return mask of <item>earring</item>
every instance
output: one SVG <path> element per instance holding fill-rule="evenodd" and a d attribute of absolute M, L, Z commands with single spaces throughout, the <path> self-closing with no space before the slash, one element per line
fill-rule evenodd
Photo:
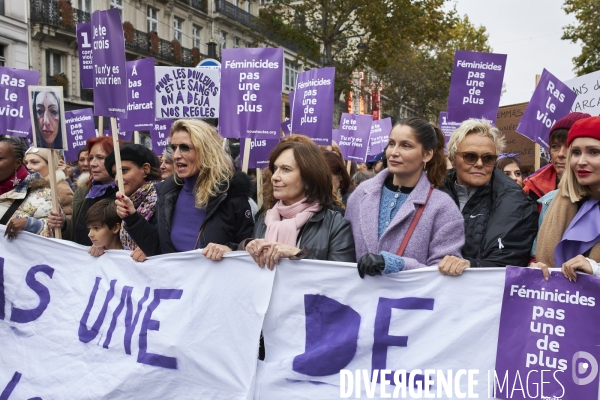
<path fill-rule="evenodd" d="M 423 170 L 425 171 L 426 169 L 426 163 L 424 160 Z"/>
<path fill-rule="evenodd" d="M 13 186 L 17 186 L 21 181 L 17 176 L 17 173 L 18 169 L 19 168 L 15 169 L 15 176 L 13 180 L 10 181 L 13 183 Z"/>

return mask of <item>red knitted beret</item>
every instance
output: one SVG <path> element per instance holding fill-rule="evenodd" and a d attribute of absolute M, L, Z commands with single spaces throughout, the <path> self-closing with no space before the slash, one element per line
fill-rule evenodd
<path fill-rule="evenodd" d="M 600 117 L 592 117 L 581 119 L 575 122 L 572 126 L 568 133 L 567 142 L 567 146 L 569 146 L 575 138 L 583 137 L 587 137 L 596 139 L 600 140 Z"/>
<path fill-rule="evenodd" d="M 587 113 L 573 112 L 568 114 L 564 117 L 558 120 L 551 128 L 550 133 L 558 129 L 565 129 L 569 130 L 577 120 L 591 117 L 591 115 Z"/>

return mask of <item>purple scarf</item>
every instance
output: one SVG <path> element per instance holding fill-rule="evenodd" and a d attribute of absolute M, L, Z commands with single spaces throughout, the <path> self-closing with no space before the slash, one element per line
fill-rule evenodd
<path fill-rule="evenodd" d="M 584 203 L 577 213 L 564 233 L 561 240 L 556 247 L 554 252 L 555 264 L 556 268 L 561 268 L 563 264 L 578 255 L 584 254 L 600 241 L 600 205 L 598 200 L 590 199 Z"/>
<path fill-rule="evenodd" d="M 87 195 L 86 194 L 86 198 L 96 198 L 101 196 L 104 195 L 109 188 L 116 188 L 116 184 L 114 180 L 113 182 L 106 184 L 100 184 L 102 183 L 96 181 L 92 181 L 92 185 Z"/>

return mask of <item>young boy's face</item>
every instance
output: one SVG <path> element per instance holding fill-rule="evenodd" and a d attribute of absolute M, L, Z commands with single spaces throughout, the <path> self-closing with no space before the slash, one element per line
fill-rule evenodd
<path fill-rule="evenodd" d="M 115 235 L 118 235 L 120 230 L 120 224 L 116 224 L 111 230 L 106 224 L 98 222 L 93 222 L 87 225 L 89 230 L 88 236 L 92 242 L 93 245 L 99 247 L 105 247 L 109 245 L 113 242 Z"/>

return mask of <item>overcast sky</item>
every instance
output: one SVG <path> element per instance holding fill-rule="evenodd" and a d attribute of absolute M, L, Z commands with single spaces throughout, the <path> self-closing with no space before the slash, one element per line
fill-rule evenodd
<path fill-rule="evenodd" d="M 493 52 L 508 55 L 504 80 L 506 91 L 501 100 L 500 105 L 507 105 L 529 101 L 535 87 L 535 76 L 545 68 L 560 80 L 565 81 L 575 77 L 572 58 L 580 54 L 580 45 L 561 39 L 563 27 L 576 21 L 572 14 L 568 16 L 562 8 L 563 0 L 451 0 L 461 15 L 468 15 L 471 22 L 477 26 L 482 25 L 486 27 Z"/>

